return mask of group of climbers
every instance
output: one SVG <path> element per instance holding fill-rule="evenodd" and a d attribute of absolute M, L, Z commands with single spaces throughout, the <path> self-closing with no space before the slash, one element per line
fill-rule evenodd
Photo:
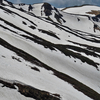
<path fill-rule="evenodd" d="M 28 11 L 32 11 L 33 7 L 32 8 L 31 3 L 28 8 Z M 0 0 L 0 4 L 4 3 L 3 2 L 3 0 Z"/>

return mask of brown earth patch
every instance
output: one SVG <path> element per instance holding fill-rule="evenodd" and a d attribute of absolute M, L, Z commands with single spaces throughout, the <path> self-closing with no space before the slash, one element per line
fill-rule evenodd
<path fill-rule="evenodd" d="M 100 14 L 100 10 L 91 10 L 91 12 L 85 12 L 88 14 L 93 14 L 97 15 Z"/>

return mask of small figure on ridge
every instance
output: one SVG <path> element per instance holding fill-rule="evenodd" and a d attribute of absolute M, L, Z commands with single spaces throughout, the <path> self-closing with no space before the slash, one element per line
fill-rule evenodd
<path fill-rule="evenodd" d="M 3 2 L 3 0 L 0 0 L 0 4 L 4 3 Z"/>
<path fill-rule="evenodd" d="M 32 8 L 31 3 L 28 8 L 28 11 L 32 11 L 33 7 Z"/>

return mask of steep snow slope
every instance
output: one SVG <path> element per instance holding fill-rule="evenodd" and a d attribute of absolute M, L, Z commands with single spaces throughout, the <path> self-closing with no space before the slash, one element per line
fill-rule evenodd
<path fill-rule="evenodd" d="M 83 97 L 83 100 L 100 100 L 100 35 L 99 20 L 98 22 L 99 17 L 97 16 L 92 17 L 90 16 L 82 15 L 70 14 L 60 11 L 54 7 L 47 3 L 35 4 L 32 5 L 33 8 L 32 11 L 28 11 L 29 5 L 22 4 L 16 5 L 9 2 L 5 0 L 1 6 L 0 4 L 0 99 L 7 100 L 14 100 L 12 99 L 19 100 L 60 100 L 79 100 Z"/>

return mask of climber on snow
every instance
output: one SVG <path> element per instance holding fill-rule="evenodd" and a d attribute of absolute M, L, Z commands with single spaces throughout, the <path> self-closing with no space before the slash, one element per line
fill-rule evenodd
<path fill-rule="evenodd" d="M 0 0 L 0 4 L 4 3 L 3 2 L 3 0 Z"/>
<path fill-rule="evenodd" d="M 31 3 L 28 8 L 28 11 L 32 11 L 33 7 L 32 8 Z"/>

